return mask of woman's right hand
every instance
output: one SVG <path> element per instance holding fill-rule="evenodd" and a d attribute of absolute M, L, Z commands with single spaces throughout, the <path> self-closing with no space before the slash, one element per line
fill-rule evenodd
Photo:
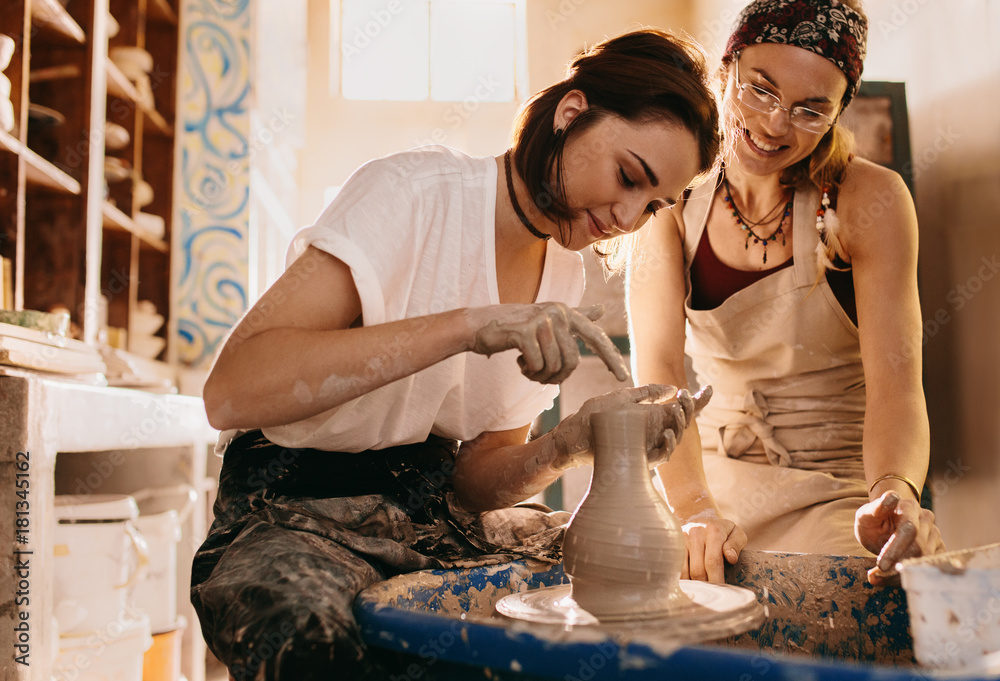
<path fill-rule="evenodd" d="M 599 305 L 585 308 L 573 308 L 561 303 L 550 302 L 535 304 L 504 304 L 466 310 L 467 320 L 475 335 L 469 350 L 487 356 L 511 349 L 519 350 L 518 364 L 526 377 L 540 383 L 558 384 L 565 380 L 579 364 L 580 356 L 577 338 L 581 339 L 608 367 L 620 382 L 630 378 L 627 363 L 605 332 L 593 322 L 603 316 L 603 307 Z"/>
<path fill-rule="evenodd" d="M 591 419 L 592 414 L 629 408 L 640 408 L 647 412 L 648 419 L 647 436 L 647 453 L 648 465 L 652 468 L 667 460 L 681 438 L 688 424 L 707 403 L 711 396 L 711 388 L 707 387 L 693 397 L 687 390 L 665 385 L 651 384 L 632 388 L 619 389 L 587 400 L 576 413 L 562 420 L 550 434 L 553 439 L 556 455 L 552 466 L 562 470 L 593 462 Z"/>

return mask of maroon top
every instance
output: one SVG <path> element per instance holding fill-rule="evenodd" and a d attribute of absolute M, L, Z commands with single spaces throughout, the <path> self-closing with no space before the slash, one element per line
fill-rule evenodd
<path fill-rule="evenodd" d="M 690 270 L 692 292 L 691 303 L 693 309 L 707 310 L 716 308 L 732 295 L 771 274 L 792 265 L 794 259 L 790 258 L 775 267 L 759 271 L 747 271 L 733 268 L 721 262 L 711 246 L 705 229 L 702 234 Z M 847 271 L 826 270 L 827 280 L 836 298 L 853 323 L 857 326 L 857 314 L 852 273 Z"/>

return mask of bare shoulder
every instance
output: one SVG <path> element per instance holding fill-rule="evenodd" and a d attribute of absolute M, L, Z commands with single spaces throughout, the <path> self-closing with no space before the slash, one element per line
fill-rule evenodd
<path fill-rule="evenodd" d="M 648 219 L 647 223 L 642 227 L 636 235 L 638 239 L 638 251 L 633 254 L 633 266 L 640 266 L 651 258 L 658 259 L 676 250 L 678 244 L 683 243 L 683 220 L 681 214 L 681 204 L 669 209 L 662 209 Z"/>
<path fill-rule="evenodd" d="M 894 171 L 864 159 L 855 157 L 849 166 L 837 200 L 837 209 L 843 242 L 849 253 L 859 247 L 881 243 L 888 239 L 898 243 L 901 239 L 907 240 L 916 238 L 916 215 L 912 197 L 902 177 Z"/>

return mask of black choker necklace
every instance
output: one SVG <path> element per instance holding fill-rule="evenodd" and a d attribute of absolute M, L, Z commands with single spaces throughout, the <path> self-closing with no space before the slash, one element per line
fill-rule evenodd
<path fill-rule="evenodd" d="M 513 186 L 511 169 L 510 150 L 508 149 L 504 155 L 504 162 L 507 188 L 514 211 L 521 222 L 533 236 L 541 240 L 546 240 L 550 239 L 550 235 L 546 235 L 535 228 L 524 213 L 519 204 Z"/>

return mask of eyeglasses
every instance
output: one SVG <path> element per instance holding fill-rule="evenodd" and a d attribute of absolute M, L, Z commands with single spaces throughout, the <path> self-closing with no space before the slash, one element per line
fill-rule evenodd
<path fill-rule="evenodd" d="M 834 119 L 826 115 L 803 106 L 787 107 L 781 106 L 779 97 L 773 93 L 752 83 L 744 83 L 740 81 L 739 72 L 739 57 L 736 61 L 736 84 L 738 91 L 738 100 L 751 109 L 768 115 L 779 109 L 788 112 L 791 124 L 804 131 L 817 134 L 825 133 L 835 123 Z"/>

